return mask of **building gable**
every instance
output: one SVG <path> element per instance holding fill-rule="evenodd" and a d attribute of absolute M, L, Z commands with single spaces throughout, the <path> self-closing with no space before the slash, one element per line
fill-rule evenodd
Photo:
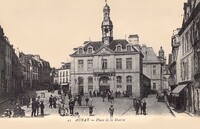
<path fill-rule="evenodd" d="M 101 46 L 103 47 L 99 48 L 99 50 L 97 50 L 95 54 L 113 54 L 114 52 L 112 50 L 105 46 Z"/>

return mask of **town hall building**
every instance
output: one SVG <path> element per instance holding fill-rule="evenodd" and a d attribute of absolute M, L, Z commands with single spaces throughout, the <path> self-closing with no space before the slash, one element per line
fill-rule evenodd
<path fill-rule="evenodd" d="M 103 21 L 101 26 L 102 34 L 102 41 L 88 41 L 84 42 L 82 46 L 74 48 L 74 53 L 70 55 L 71 59 L 71 90 L 72 94 L 78 94 L 87 95 L 91 91 L 97 92 L 101 94 L 105 91 L 111 91 L 114 93 L 117 91 L 135 97 L 139 97 L 146 93 L 145 89 L 145 85 L 143 83 L 146 78 L 149 79 L 143 74 L 143 70 L 142 63 L 143 55 L 138 47 L 128 41 L 124 39 L 114 39 L 113 34 L 113 24 L 110 18 L 110 7 L 106 4 L 103 9 L 103 15 L 104 13 Z M 137 41 L 137 37 L 132 37 L 131 41 Z"/>

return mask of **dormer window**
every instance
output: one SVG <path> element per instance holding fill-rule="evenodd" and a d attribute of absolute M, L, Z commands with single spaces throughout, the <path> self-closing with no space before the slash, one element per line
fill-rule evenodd
<path fill-rule="evenodd" d="M 79 54 L 83 54 L 83 48 L 79 48 Z"/>
<path fill-rule="evenodd" d="M 117 46 L 116 50 L 117 52 L 121 52 L 122 50 L 121 51 L 122 47 L 121 46 Z"/>
<path fill-rule="evenodd" d="M 127 51 L 130 52 L 131 50 L 131 46 L 127 46 Z"/>
<path fill-rule="evenodd" d="M 88 51 L 88 54 L 91 54 L 92 52 L 92 48 L 90 46 L 87 51 Z"/>

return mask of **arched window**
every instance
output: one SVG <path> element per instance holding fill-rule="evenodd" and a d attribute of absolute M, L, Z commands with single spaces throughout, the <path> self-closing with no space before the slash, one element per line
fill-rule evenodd
<path fill-rule="evenodd" d="M 131 46 L 129 44 L 127 47 L 127 51 L 130 52 L 131 50 Z"/>
<path fill-rule="evenodd" d="M 121 48 L 122 50 L 121 46 L 117 46 L 117 52 L 121 52 Z"/>
<path fill-rule="evenodd" d="M 92 52 L 92 48 L 90 46 L 87 51 L 88 51 L 88 54 L 91 54 Z"/>
<path fill-rule="evenodd" d="M 132 83 L 132 77 L 131 76 L 127 76 L 126 79 L 127 84 L 128 83 Z"/>
<path fill-rule="evenodd" d="M 121 76 L 117 76 L 117 83 L 122 83 L 122 77 Z"/>
<path fill-rule="evenodd" d="M 88 77 L 88 84 L 94 83 L 93 82 L 93 77 Z"/>
<path fill-rule="evenodd" d="M 79 48 L 79 54 L 82 54 L 83 52 L 83 48 Z"/>
<path fill-rule="evenodd" d="M 89 76 L 91 77 L 88 77 L 88 88 L 89 90 L 93 90 L 93 77 Z"/>

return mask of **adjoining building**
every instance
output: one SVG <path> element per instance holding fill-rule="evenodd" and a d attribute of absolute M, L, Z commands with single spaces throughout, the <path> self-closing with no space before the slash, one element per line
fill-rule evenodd
<path fill-rule="evenodd" d="M 174 34 L 172 37 L 172 61 L 170 65 L 170 69 L 171 73 L 170 78 L 170 84 L 172 88 L 172 104 L 175 108 L 180 110 L 198 114 L 200 111 L 200 105 L 199 103 L 200 99 L 199 91 L 200 87 L 199 82 L 200 78 L 199 73 L 200 67 L 199 63 L 200 57 L 199 51 L 200 37 L 200 1 L 198 0 L 188 0 L 184 5 L 184 14 L 182 27 L 178 30 L 178 34 Z M 177 71 L 172 71 L 175 70 Z"/>
<path fill-rule="evenodd" d="M 143 74 L 150 78 L 151 82 L 151 88 L 152 92 L 156 92 L 158 91 L 163 92 L 163 91 L 168 89 L 168 84 L 167 77 L 168 76 L 164 77 L 164 73 L 167 74 L 165 71 L 166 71 L 166 60 L 164 56 L 164 51 L 161 46 L 158 55 L 159 56 L 157 56 L 152 47 L 147 47 L 147 46 L 143 44 L 141 48 L 141 50 L 144 56 L 143 61 Z"/>
<path fill-rule="evenodd" d="M 41 59 L 39 55 L 25 54 L 22 52 L 20 52 L 19 54 L 19 58 L 21 65 L 22 63 L 23 68 L 24 82 L 24 87 L 25 85 L 26 89 L 35 90 L 48 90 L 50 87 L 51 77 L 50 79 L 51 68 L 49 62 L 42 59 Z"/>
<path fill-rule="evenodd" d="M 13 45 L 11 45 L 7 37 L 4 35 L 3 28 L 2 29 L 0 25 L 0 98 L 9 97 L 19 97 L 21 94 L 23 87 L 23 75 L 21 69 L 22 67 L 16 54 L 15 55 L 15 50 L 13 47 Z"/>
<path fill-rule="evenodd" d="M 71 82 L 70 75 L 71 63 L 63 63 L 63 66 L 62 64 L 61 68 L 55 70 L 56 73 L 54 77 L 54 84 L 56 84 L 60 85 L 60 88 L 65 92 L 71 91 L 70 82 Z"/>
<path fill-rule="evenodd" d="M 124 39 L 114 39 L 113 34 L 113 24 L 110 18 L 110 7 L 106 4 L 103 9 L 103 15 L 104 13 L 103 21 L 101 26 L 102 34 L 102 41 L 85 41 L 82 46 L 80 46 L 74 49 L 76 51 L 69 56 L 72 58 L 71 65 L 71 90 L 72 94 L 82 94 L 80 95 L 88 94 L 91 90 L 101 94 L 105 91 L 110 91 L 114 93 L 117 91 L 125 94 L 129 96 L 138 97 L 142 96 L 145 91 L 144 85 L 142 85 L 143 70 L 142 63 L 143 54 L 141 52 L 135 45 L 130 43 Z M 133 42 L 138 42 L 134 40 L 138 38 L 133 35 Z"/>

